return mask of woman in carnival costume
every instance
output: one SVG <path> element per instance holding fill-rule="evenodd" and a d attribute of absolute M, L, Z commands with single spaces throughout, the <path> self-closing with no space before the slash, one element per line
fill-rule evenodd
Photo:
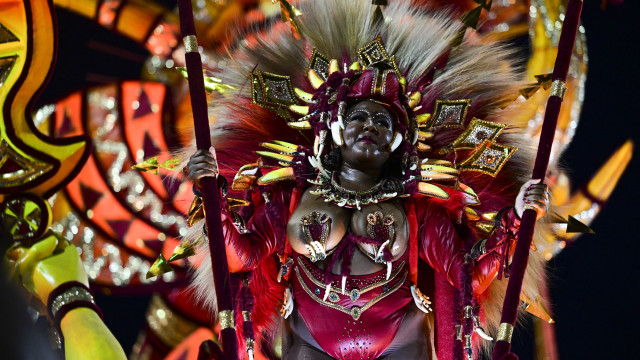
<path fill-rule="evenodd" d="M 248 39 L 230 53 L 225 69 L 213 69 L 214 75 L 235 90 L 212 102 L 214 153 L 185 149 L 190 174 L 197 184 L 205 176 L 233 179 L 222 213 L 230 271 L 239 274 L 237 327 L 248 353 L 252 355 L 256 333 L 273 338 L 283 323 L 283 359 L 314 359 L 473 358 L 496 330 L 506 281 L 492 281 L 507 274 L 522 211 L 531 206 L 541 218 L 547 211 L 548 197 L 545 185 L 525 181 L 534 156 L 517 124 L 510 122 L 509 113 L 519 110 L 511 104 L 520 85 L 521 75 L 511 64 L 516 54 L 504 46 L 475 37 L 464 38 L 464 25 L 444 12 L 428 14 L 405 3 L 391 2 L 382 16 L 369 1 L 303 1 L 299 11 L 290 7 L 291 29 L 279 23 L 264 35 Z M 207 245 L 200 245 L 196 284 L 200 297 L 215 309 L 215 296 Z M 189 215 L 192 226 L 185 240 L 195 245 L 207 236 L 198 197 Z M 539 259 L 532 257 L 523 289 L 525 298 L 538 298 L 534 280 L 541 269 Z"/>
<path fill-rule="evenodd" d="M 226 68 L 212 70 L 230 89 L 212 102 L 214 154 L 192 148 L 183 150 L 190 174 L 197 184 L 205 176 L 233 179 L 222 210 L 228 261 L 238 289 L 236 323 L 247 356 L 251 359 L 258 335 L 270 339 L 283 332 L 283 359 L 477 358 L 496 331 L 506 281 L 494 281 L 507 275 L 520 215 L 526 207 L 536 209 L 540 218 L 546 213 L 548 198 L 545 185 L 526 182 L 533 157 L 522 131 L 509 117 L 519 108 L 511 103 L 520 88 L 521 73 L 510 65 L 516 55 L 506 47 L 475 36 L 464 37 L 466 26 L 446 12 L 427 13 L 404 2 L 391 2 L 382 15 L 369 0 L 318 0 L 302 2 L 299 9 L 284 7 L 292 25 L 277 23 L 264 35 L 249 37 L 230 53 Z M 125 358 L 124 352 L 101 320 L 75 248 L 51 235 L 28 250 L 16 249 L 19 267 L 28 288 L 48 305 L 69 358 Z M 182 246 L 197 245 L 200 257 L 195 284 L 202 299 L 215 308 L 211 268 L 200 201 L 196 196 L 190 215 L 191 228 Z M 536 280 L 542 268 L 536 253 L 532 253 L 523 289 L 524 299 L 538 299 Z"/>

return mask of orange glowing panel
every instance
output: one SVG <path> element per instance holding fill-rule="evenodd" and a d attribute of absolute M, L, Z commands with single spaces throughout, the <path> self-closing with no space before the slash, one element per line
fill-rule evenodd
<path fill-rule="evenodd" d="M 59 7 L 68 9 L 84 16 L 91 19 L 94 18 L 97 8 L 98 0 L 53 0 L 54 4 Z"/>
<path fill-rule="evenodd" d="M 178 39 L 180 38 L 179 27 L 177 24 L 164 21 L 157 25 L 147 40 L 146 47 L 151 54 L 162 57 L 168 57 L 172 51 L 178 44 Z"/>
<path fill-rule="evenodd" d="M 117 31 L 141 43 L 145 41 L 150 29 L 154 24 L 161 11 L 158 7 L 153 7 L 149 4 L 145 4 L 145 5 L 128 2 L 122 6 L 118 18 L 118 22 L 116 26 Z"/>
<path fill-rule="evenodd" d="M 182 342 L 165 357 L 165 360 L 197 360 L 200 346 L 205 341 L 214 339 L 214 335 L 211 330 L 204 328 L 199 328 L 182 341 Z"/>
<path fill-rule="evenodd" d="M 123 0 L 104 0 L 102 4 L 100 5 L 99 12 L 97 16 L 98 22 L 102 25 L 109 28 L 113 26 L 114 21 L 116 17 L 117 11 L 121 4 Z"/>
<path fill-rule="evenodd" d="M 166 159 L 168 151 L 167 145 L 164 139 L 164 134 L 162 126 L 162 120 L 164 97 L 166 93 L 165 85 L 158 83 L 146 83 L 131 81 L 122 84 L 122 124 L 126 141 L 130 148 L 130 152 L 133 157 L 132 161 L 137 164 L 144 160 L 161 154 L 165 156 L 162 160 Z M 164 200 L 169 200 L 168 193 L 161 176 L 143 172 L 142 175 L 149 186 Z"/>
<path fill-rule="evenodd" d="M 158 231 L 140 219 L 135 219 L 128 218 L 129 223 L 123 242 L 128 248 L 153 258 L 157 257 L 161 252 L 165 257 L 171 255 L 173 250 L 177 244 L 177 240 L 170 242 L 173 246 L 169 249 L 166 248 L 167 241 L 156 241 Z M 158 244 L 157 248 L 148 247 L 152 243 Z"/>
<path fill-rule="evenodd" d="M 77 92 L 58 102 L 56 106 L 55 118 L 56 124 L 58 124 L 55 135 L 64 137 L 69 136 L 79 135 L 83 134 L 82 121 L 82 93 Z"/>
<path fill-rule="evenodd" d="M 75 179 L 70 182 L 66 189 L 71 203 L 82 214 L 86 214 L 88 210 L 92 210 L 93 215 L 91 221 L 103 231 L 115 239 L 119 239 L 121 234 L 110 222 L 121 220 L 125 220 L 130 221 L 132 217 L 129 210 L 122 206 L 112 194 L 96 165 L 94 156 L 91 156 L 89 160 Z"/>
<path fill-rule="evenodd" d="M 178 242 L 175 238 L 167 237 L 162 241 L 158 239 L 159 230 L 143 219 L 144 215 L 133 212 L 118 199 L 106 183 L 95 165 L 93 156 L 87 163 L 78 176 L 68 185 L 66 189 L 69 200 L 76 210 L 90 219 L 92 225 L 108 235 L 115 242 L 124 245 L 132 251 L 150 258 L 155 258 L 161 252 L 170 255 Z M 150 246 L 154 243 L 158 246 Z"/>

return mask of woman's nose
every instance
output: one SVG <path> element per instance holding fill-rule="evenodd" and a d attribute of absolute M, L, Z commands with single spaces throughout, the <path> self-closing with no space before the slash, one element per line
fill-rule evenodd
<path fill-rule="evenodd" d="M 368 131 L 378 134 L 378 129 L 373 120 L 371 117 L 368 117 L 364 123 L 363 126 L 363 131 Z"/>

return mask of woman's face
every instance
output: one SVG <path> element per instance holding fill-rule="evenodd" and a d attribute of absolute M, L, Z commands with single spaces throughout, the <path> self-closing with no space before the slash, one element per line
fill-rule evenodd
<path fill-rule="evenodd" d="M 348 107 L 344 118 L 345 128 L 343 132 L 344 145 L 340 148 L 343 160 L 349 164 L 357 168 L 381 168 L 390 156 L 389 145 L 393 139 L 395 118 L 389 110 L 383 105 L 373 101 L 365 100 L 356 103 Z"/>

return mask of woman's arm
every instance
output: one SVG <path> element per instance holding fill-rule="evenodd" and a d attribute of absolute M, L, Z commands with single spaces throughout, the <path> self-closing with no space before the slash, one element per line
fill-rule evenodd
<path fill-rule="evenodd" d="M 267 195 L 269 202 L 265 203 L 260 203 L 247 223 L 246 229 L 239 229 L 234 226 L 230 216 L 225 216 L 223 223 L 228 261 L 231 272 L 239 272 L 252 270 L 260 264 L 264 259 L 283 247 L 286 240 L 286 235 L 285 231 L 288 217 L 288 204 L 291 199 L 291 191 L 279 187 Z"/>
<path fill-rule="evenodd" d="M 239 272 L 251 270 L 258 266 L 262 260 L 284 245 L 286 224 L 288 217 L 288 204 L 291 198 L 291 190 L 274 184 L 268 191 L 263 188 L 257 191 L 265 191 L 253 201 L 256 209 L 244 228 L 239 229 L 234 225 L 232 215 L 225 209 L 221 209 L 223 218 L 222 223 L 226 246 L 226 253 L 230 272 Z M 190 158 L 187 166 L 190 177 L 199 189 L 201 186 L 201 180 L 206 177 L 217 177 L 219 173 L 215 150 L 212 146 L 209 150 L 197 150 Z"/>
<path fill-rule="evenodd" d="M 457 288 L 461 288 L 462 284 L 462 280 L 460 276 L 464 258 L 463 248 L 463 244 L 457 230 L 446 212 L 438 206 L 433 205 L 426 201 L 420 215 L 417 220 L 422 222 L 418 231 L 419 249 L 419 254 L 420 258 L 429 264 L 433 269 L 446 277 L 449 282 Z"/>
<path fill-rule="evenodd" d="M 435 270 L 446 276 L 447 280 L 458 289 L 462 286 L 461 276 L 465 260 L 464 241 L 464 234 L 465 230 L 461 227 L 456 227 L 446 213 L 431 205 L 425 214 L 425 221 L 421 227 L 419 234 L 419 256 Z M 487 247 L 482 257 L 474 261 L 472 284 L 475 293 L 482 293 L 497 273 L 501 258 L 500 251 L 506 241 L 510 243 L 512 249 L 519 223 L 516 219 L 512 209 L 504 215 L 505 227 L 497 227 L 486 241 Z"/>
<path fill-rule="evenodd" d="M 527 182 L 523 187 L 517 198 L 516 207 L 506 208 L 499 212 L 494 230 L 486 240 L 481 240 L 477 243 L 480 250 L 479 254 L 468 261 L 474 261 L 472 281 L 472 286 L 475 293 L 482 293 L 496 276 L 503 261 L 507 262 L 513 252 L 520 222 L 517 212 L 517 207 L 530 206 L 536 210 L 540 217 L 544 215 L 548 202 L 545 185 L 535 185 L 536 182 Z M 442 207 L 427 202 L 419 218 L 424 219 L 419 231 L 419 256 L 437 271 L 446 276 L 449 282 L 457 288 L 462 286 L 461 276 L 466 255 L 464 245 L 465 241 L 472 235 L 466 225 L 455 226 L 451 219 Z"/>

